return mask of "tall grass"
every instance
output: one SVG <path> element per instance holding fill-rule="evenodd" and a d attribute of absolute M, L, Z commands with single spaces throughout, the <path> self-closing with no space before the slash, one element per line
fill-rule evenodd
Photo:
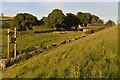
<path fill-rule="evenodd" d="M 42 53 L 42 54 L 35 55 L 35 56 L 27 60 L 17 64 L 12 65 L 14 66 L 9 67 L 3 71 L 3 73 L 2 77 L 5 78 L 118 78 L 119 73 L 118 72 L 118 53 L 117 55 L 118 49 L 118 37 L 117 32 L 118 34 L 118 28 L 116 27 L 112 27 L 107 29 L 94 33 L 96 34 L 92 34 L 87 37 L 81 39 L 74 42 L 68 43 L 52 49 Z"/>
<path fill-rule="evenodd" d="M 84 33 L 80 32 L 72 32 L 64 34 L 56 34 L 52 32 L 54 31 L 50 28 L 47 28 L 42 26 L 38 27 L 39 26 L 35 27 L 34 26 L 33 31 L 29 31 L 25 32 L 26 31 L 21 32 L 21 33 L 20 35 L 17 31 L 17 50 L 18 54 L 23 54 L 21 53 L 29 51 L 36 48 L 38 48 L 48 46 L 54 43 L 56 43 L 61 42 L 61 41 L 70 39 L 74 38 L 78 36 L 80 36 Z M 3 29 L 2 32 L 2 53 L 3 51 L 2 56 L 4 58 L 8 57 L 7 56 L 7 29 Z M 12 55 L 13 53 L 13 44 L 10 44 L 10 51 Z M 13 36 L 14 33 L 13 32 L 11 36 Z"/>

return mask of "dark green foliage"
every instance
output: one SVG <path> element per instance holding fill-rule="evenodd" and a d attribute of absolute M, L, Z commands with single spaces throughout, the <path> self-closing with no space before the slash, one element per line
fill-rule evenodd
<path fill-rule="evenodd" d="M 92 18 L 91 23 L 103 24 L 104 23 L 98 16 L 94 15 L 92 15 Z"/>
<path fill-rule="evenodd" d="M 38 21 L 36 17 L 30 14 L 26 13 L 21 13 L 17 14 L 14 18 L 14 20 L 12 20 L 12 25 L 13 27 L 17 27 L 19 31 L 21 31 L 32 30 L 32 26 L 35 25 L 39 24 L 38 23 Z"/>
<path fill-rule="evenodd" d="M 5 16 L 3 15 L 5 14 L 1 13 L 1 17 Z"/>
<path fill-rule="evenodd" d="M 103 24 L 104 23 L 103 20 L 102 20 L 97 16 L 93 15 L 90 13 L 86 13 L 78 12 L 77 15 L 75 15 L 71 13 L 67 13 L 66 16 L 63 14 L 62 10 L 56 9 L 55 9 L 47 16 L 49 17 L 44 17 L 40 20 L 40 24 L 43 25 L 48 26 L 55 29 L 56 30 L 61 30 L 59 29 L 65 30 L 63 29 L 68 30 L 73 30 L 72 28 L 74 28 L 72 27 L 77 28 L 79 24 L 80 25 L 85 27 L 89 24 L 93 24 L 91 23 L 99 24 Z M 75 30 L 77 29 L 74 29 Z"/>
<path fill-rule="evenodd" d="M 30 14 L 26 13 L 21 13 L 17 14 L 14 18 L 14 20 L 12 20 L 12 26 L 14 27 L 18 27 L 18 30 L 22 31 L 31 30 L 32 30 L 32 26 L 35 25 L 43 25 L 48 27 L 53 28 L 56 30 L 76 30 L 79 24 L 80 25 L 83 27 L 87 27 L 86 26 L 93 23 L 96 24 L 102 24 L 104 23 L 103 20 L 101 20 L 98 16 L 94 15 L 93 15 L 90 13 L 88 13 L 78 12 L 77 15 L 75 15 L 71 13 L 67 13 L 65 17 L 64 13 L 61 11 L 63 10 L 55 9 L 50 13 L 49 13 L 47 17 L 43 17 L 39 22 L 36 17 Z M 114 25 L 114 21 L 113 23 L 110 19 L 107 23 L 106 21 L 106 26 L 110 26 Z"/>
<path fill-rule="evenodd" d="M 90 34 L 94 33 L 94 30 L 90 30 L 85 33 Z"/>
<path fill-rule="evenodd" d="M 97 16 L 93 15 L 89 13 L 85 13 L 79 12 L 77 13 L 77 17 L 78 17 L 80 22 L 78 23 L 82 26 L 87 26 L 89 24 L 94 23 L 99 24 L 103 24 L 103 21 Z"/>
<path fill-rule="evenodd" d="M 79 20 L 76 15 L 75 15 L 71 13 L 67 13 L 66 16 L 66 29 L 70 29 L 69 28 L 71 29 L 73 25 L 74 26 L 77 28 L 76 26 L 78 26 L 79 22 Z"/>
<path fill-rule="evenodd" d="M 115 22 L 111 20 L 107 20 L 109 21 L 105 23 L 107 24 L 104 24 L 108 27 L 112 27 L 111 26 L 115 25 Z"/>
<path fill-rule="evenodd" d="M 0 21 L 0 26 L 2 26 L 2 28 L 10 28 L 11 26 L 11 21 L 2 21 L 1 23 Z"/>
<path fill-rule="evenodd" d="M 105 29 L 105 27 L 96 27 L 98 28 L 91 29 L 85 33 L 90 34 L 91 34 L 99 31 Z"/>
<path fill-rule="evenodd" d="M 41 26 L 42 25 L 49 26 L 48 22 L 48 18 L 47 17 L 43 17 L 40 21 Z"/>
<path fill-rule="evenodd" d="M 47 24 L 51 27 L 57 29 L 66 27 L 65 26 L 65 16 L 62 12 L 62 11 L 58 9 L 54 9 L 48 16 L 49 17 L 45 18 L 46 20 L 44 21 L 48 22 L 45 24 Z"/>
<path fill-rule="evenodd" d="M 86 13 L 78 12 L 77 15 L 80 21 L 80 24 L 83 26 L 88 26 L 86 25 L 91 23 L 92 15 L 90 13 Z"/>
<path fill-rule="evenodd" d="M 95 33 L 96 32 L 99 31 L 103 29 L 105 29 L 105 27 L 100 27 L 93 29 Z"/>

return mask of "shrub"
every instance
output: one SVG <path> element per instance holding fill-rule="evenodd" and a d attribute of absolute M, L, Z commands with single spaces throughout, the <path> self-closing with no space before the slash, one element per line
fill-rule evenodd
<path fill-rule="evenodd" d="M 87 31 L 86 34 L 90 34 L 94 33 L 94 30 L 91 29 Z"/>
<path fill-rule="evenodd" d="M 105 27 L 96 27 L 98 28 L 91 29 L 86 32 L 87 34 L 91 34 L 99 31 L 105 29 Z"/>

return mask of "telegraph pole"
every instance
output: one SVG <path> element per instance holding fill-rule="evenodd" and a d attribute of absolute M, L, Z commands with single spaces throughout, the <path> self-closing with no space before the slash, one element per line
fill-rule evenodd
<path fill-rule="evenodd" d="M 8 31 L 8 61 L 10 57 L 10 51 L 9 40 L 10 42 L 9 37 L 9 28 Z"/>
<path fill-rule="evenodd" d="M 14 29 L 14 59 L 16 59 L 16 26 Z"/>

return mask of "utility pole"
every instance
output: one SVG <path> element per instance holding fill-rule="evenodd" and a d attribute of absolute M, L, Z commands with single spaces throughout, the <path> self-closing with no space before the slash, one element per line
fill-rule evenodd
<path fill-rule="evenodd" d="M 10 42 L 9 37 L 9 28 L 8 31 L 8 62 L 9 60 L 10 56 L 10 52 L 9 49 L 10 51 L 9 40 Z"/>
<path fill-rule="evenodd" d="M 16 59 L 16 26 L 14 29 L 14 59 Z"/>

